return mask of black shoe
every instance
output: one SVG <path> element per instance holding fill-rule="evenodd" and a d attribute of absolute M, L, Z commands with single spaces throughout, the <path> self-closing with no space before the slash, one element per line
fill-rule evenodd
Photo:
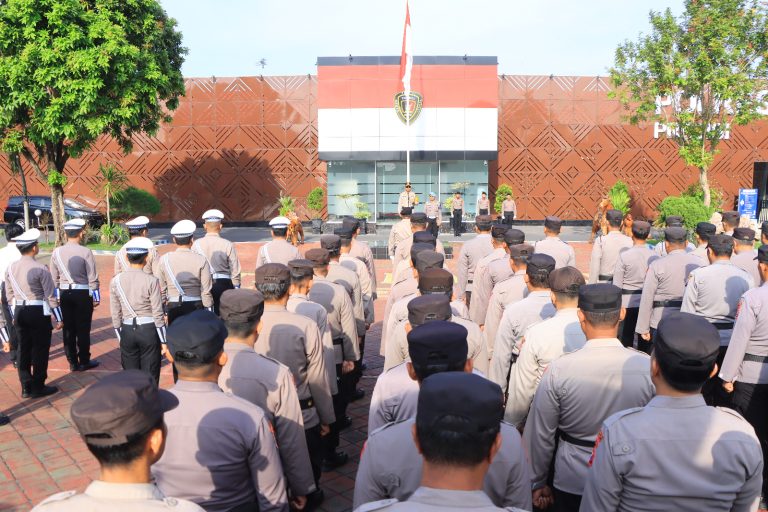
<path fill-rule="evenodd" d="M 357 388 L 353 393 L 350 398 L 350 401 L 353 402 L 361 399 L 365 397 L 365 390 L 361 388 Z"/>
<path fill-rule="evenodd" d="M 322 472 L 329 472 L 334 470 L 346 464 L 349 459 L 348 455 L 344 452 L 335 452 L 332 458 L 326 458 L 323 460 L 322 467 Z"/>
<path fill-rule="evenodd" d="M 337 420 L 337 427 L 339 431 L 346 429 L 350 427 L 352 423 L 352 420 L 350 416 L 349 416 L 344 415 L 341 420 Z"/>
<path fill-rule="evenodd" d="M 58 392 L 58 388 L 55 386 L 44 385 L 39 388 L 29 393 L 29 398 L 40 398 L 44 397 L 49 396 L 57 392 Z"/>
<path fill-rule="evenodd" d="M 71 363 L 69 364 L 70 370 L 71 372 L 80 371 L 79 369 L 79 365 L 76 363 Z"/>
<path fill-rule="evenodd" d="M 0 415 L 0 426 L 6 425 L 10 423 L 10 419 L 7 415 L 1 414 Z"/>
<path fill-rule="evenodd" d="M 29 398 L 30 396 L 30 391 L 29 387 L 22 387 L 22 392 L 21 394 L 22 398 Z"/>
<path fill-rule="evenodd" d="M 317 490 L 306 496 L 307 502 L 304 510 L 308 512 L 314 510 L 320 506 L 324 500 L 324 491 L 318 488 Z"/>
<path fill-rule="evenodd" d="M 18 369 L 18 362 L 16 360 L 12 360 L 12 362 L 14 369 Z"/>
<path fill-rule="evenodd" d="M 93 360 L 86 362 L 79 365 L 78 370 L 79 371 L 85 371 L 98 367 L 100 364 L 100 362 L 96 360 Z"/>

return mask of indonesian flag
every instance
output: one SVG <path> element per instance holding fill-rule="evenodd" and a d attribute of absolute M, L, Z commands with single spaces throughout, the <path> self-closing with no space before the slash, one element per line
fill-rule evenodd
<path fill-rule="evenodd" d="M 411 25 L 409 12 L 408 1 L 406 1 L 406 13 L 400 64 L 400 75 L 406 97 L 411 93 L 411 78 L 413 63 Z"/>

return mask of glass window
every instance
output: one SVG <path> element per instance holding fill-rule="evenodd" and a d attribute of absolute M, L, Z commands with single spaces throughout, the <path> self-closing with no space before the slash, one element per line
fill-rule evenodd
<path fill-rule="evenodd" d="M 398 203 L 400 195 L 404 190 L 404 185 L 406 181 L 406 162 L 376 162 L 377 179 L 378 219 L 399 219 Z M 438 179 L 438 162 L 411 162 L 411 172 L 410 181 L 412 185 L 412 190 L 416 195 L 420 205 L 427 201 L 429 192 L 435 190 Z"/>
<path fill-rule="evenodd" d="M 477 201 L 482 192 L 488 192 L 488 168 L 487 161 L 479 160 L 440 161 L 440 200 L 444 204 L 446 199 L 454 195 L 457 190 L 461 192 L 464 199 L 464 216 L 473 219 L 477 212 Z"/>
<path fill-rule="evenodd" d="M 349 215 L 354 215 L 357 211 L 357 202 L 367 203 L 372 216 L 374 211 L 375 189 L 375 163 L 371 161 L 329 161 L 327 166 L 328 174 L 328 213 L 329 219 L 334 219 Z"/>

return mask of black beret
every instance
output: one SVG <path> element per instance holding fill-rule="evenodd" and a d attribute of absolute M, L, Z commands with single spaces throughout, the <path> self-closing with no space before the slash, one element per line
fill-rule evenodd
<path fill-rule="evenodd" d="M 736 211 L 727 211 L 722 213 L 722 221 L 727 223 L 731 225 L 738 225 L 739 221 L 739 213 Z"/>
<path fill-rule="evenodd" d="M 492 226 L 491 232 L 492 238 L 498 240 L 505 241 L 505 235 L 508 229 L 507 225 L 497 225 Z"/>
<path fill-rule="evenodd" d="M 354 234 L 354 230 L 350 228 L 344 226 L 334 229 L 334 235 L 338 236 L 342 240 L 351 240 Z"/>
<path fill-rule="evenodd" d="M 696 226 L 695 231 L 697 235 L 704 236 L 713 236 L 716 232 L 716 227 L 714 224 L 707 222 L 699 222 Z"/>
<path fill-rule="evenodd" d="M 413 266 L 419 274 L 428 269 L 442 269 L 444 264 L 444 255 L 433 250 L 420 250 L 412 260 Z"/>
<path fill-rule="evenodd" d="M 279 263 L 268 263 L 259 267 L 255 271 L 255 284 L 278 283 L 286 283 L 290 282 L 290 272 L 287 266 Z"/>
<path fill-rule="evenodd" d="M 575 295 L 579 290 L 581 286 L 586 284 L 583 274 L 576 268 L 571 266 L 567 266 L 552 271 L 549 275 L 549 285 L 551 290 L 555 292 L 573 294 Z"/>
<path fill-rule="evenodd" d="M 606 219 L 610 222 L 621 222 L 623 219 L 623 213 L 620 211 L 615 209 L 611 209 L 606 212 Z"/>
<path fill-rule="evenodd" d="M 757 255 L 756 259 L 761 263 L 768 263 L 768 245 L 763 245 L 758 248 Z"/>
<path fill-rule="evenodd" d="M 492 217 L 489 215 L 477 215 L 475 219 L 475 223 L 478 229 L 485 231 L 490 229 L 493 221 Z"/>
<path fill-rule="evenodd" d="M 525 243 L 525 233 L 519 229 L 513 228 L 509 228 L 506 232 L 504 236 L 506 244 L 509 246 Z"/>
<path fill-rule="evenodd" d="M 409 301 L 407 306 L 409 323 L 413 326 L 421 325 L 427 322 L 438 320 L 449 320 L 452 316 L 452 311 L 450 305 L 450 299 L 447 295 L 432 294 L 430 295 L 423 295 L 416 297 Z"/>
<path fill-rule="evenodd" d="M 683 227 L 675 226 L 667 227 L 664 231 L 665 236 L 665 240 L 673 243 L 686 242 L 688 234 L 687 230 Z"/>
<path fill-rule="evenodd" d="M 622 294 L 621 289 L 612 284 L 606 283 L 598 283 L 596 284 L 589 284 L 581 286 L 579 290 L 578 306 L 581 310 L 590 312 L 611 311 L 622 308 Z"/>
<path fill-rule="evenodd" d="M 716 360 L 720 349 L 720 336 L 716 327 L 701 316 L 682 312 L 672 312 L 662 318 L 657 327 L 653 353 L 656 358 L 672 368 L 690 370 L 709 370 Z"/>
<path fill-rule="evenodd" d="M 288 262 L 288 266 L 291 274 L 291 277 L 296 278 L 302 278 L 314 276 L 313 275 L 314 262 L 308 259 L 296 259 Z"/>
<path fill-rule="evenodd" d="M 523 258 L 527 260 L 534 252 L 534 248 L 531 244 L 520 243 L 509 247 L 510 251 L 510 257 L 519 259 Z"/>
<path fill-rule="evenodd" d="M 555 269 L 556 263 L 553 257 L 546 254 L 540 253 L 535 253 L 530 255 L 527 261 L 527 268 L 526 273 L 529 275 L 548 275 Z"/>
<path fill-rule="evenodd" d="M 187 361 L 192 362 L 205 362 L 210 360 L 223 350 L 224 342 L 228 334 L 224 323 L 213 313 L 206 309 L 199 309 L 178 318 L 167 328 L 167 342 L 174 359 L 181 362 Z"/>
<path fill-rule="evenodd" d="M 416 418 L 416 423 L 418 431 L 448 431 L 472 434 L 500 428 L 500 424 L 504 412 L 502 391 L 499 385 L 478 375 L 462 372 L 441 372 L 427 377 L 420 386 Z M 451 418 L 461 417 L 463 421 L 457 422 Z"/>
<path fill-rule="evenodd" d="M 415 368 L 422 368 L 438 365 L 448 367 L 466 362 L 468 355 L 467 329 L 462 325 L 446 321 L 436 320 L 414 327 L 407 335 L 408 348 L 411 362 Z"/>
<path fill-rule="evenodd" d="M 682 216 L 672 215 L 674 216 L 670 216 L 666 217 L 665 222 L 666 226 L 669 227 L 675 226 L 679 227 L 683 225 L 683 218 Z"/>
<path fill-rule="evenodd" d="M 426 213 L 422 212 L 414 212 L 411 216 L 411 223 L 414 224 L 426 224 L 428 219 Z"/>
<path fill-rule="evenodd" d="M 562 226 L 562 220 L 555 216 L 547 216 L 544 221 L 544 227 L 550 230 L 555 231 L 559 231 Z"/>
<path fill-rule="evenodd" d="M 734 229 L 733 235 L 733 239 L 745 242 L 753 242 L 755 238 L 755 231 L 749 228 L 743 227 L 738 227 Z"/>
<path fill-rule="evenodd" d="M 224 321 L 238 322 L 245 323 L 262 317 L 264 307 L 264 297 L 259 291 L 250 289 L 241 288 L 227 290 L 222 294 L 220 299 L 219 314 L 220 318 Z M 310 266 L 310 273 L 312 269 Z"/>
<path fill-rule="evenodd" d="M 713 248 L 713 250 L 717 250 L 718 252 L 733 249 L 734 241 L 733 237 L 723 234 L 711 235 L 708 241 L 708 246 Z"/>
<path fill-rule="evenodd" d="M 344 217 L 342 220 L 342 226 L 348 228 L 352 229 L 353 231 L 358 229 L 359 225 L 359 220 L 353 217 Z"/>
<path fill-rule="evenodd" d="M 412 208 L 410 207 L 403 207 L 402 209 L 401 207 L 400 214 L 403 216 L 410 216 L 412 213 Z"/>
<path fill-rule="evenodd" d="M 428 268 L 419 272 L 418 287 L 422 295 L 426 295 L 436 293 L 446 294 L 452 292 L 454 283 L 454 277 L 452 273 L 442 268 Z"/>
<path fill-rule="evenodd" d="M 433 249 L 436 248 L 437 241 L 435 237 L 428 231 L 418 231 L 412 234 L 413 243 L 416 244 L 416 243 L 429 244 Z"/>
<path fill-rule="evenodd" d="M 329 251 L 323 248 L 314 248 L 309 250 L 305 253 L 305 257 L 312 262 L 315 267 L 319 267 L 324 266 L 329 264 L 330 260 L 330 255 Z"/>
<path fill-rule="evenodd" d="M 650 223 L 643 221 L 633 221 L 632 226 L 632 233 L 635 237 L 640 239 L 644 239 L 648 237 L 651 229 Z"/>
<path fill-rule="evenodd" d="M 320 243 L 321 248 L 328 250 L 332 254 L 339 252 L 341 244 L 340 236 L 333 234 L 327 234 L 321 236 Z"/>

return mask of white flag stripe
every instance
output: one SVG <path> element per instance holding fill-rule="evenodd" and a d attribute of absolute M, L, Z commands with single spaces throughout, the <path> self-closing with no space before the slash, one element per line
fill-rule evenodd
<path fill-rule="evenodd" d="M 405 29 L 405 57 L 406 61 L 404 74 L 402 78 L 404 91 L 408 94 L 411 92 L 411 79 L 413 63 L 412 40 L 410 21 L 409 19 Z"/>

